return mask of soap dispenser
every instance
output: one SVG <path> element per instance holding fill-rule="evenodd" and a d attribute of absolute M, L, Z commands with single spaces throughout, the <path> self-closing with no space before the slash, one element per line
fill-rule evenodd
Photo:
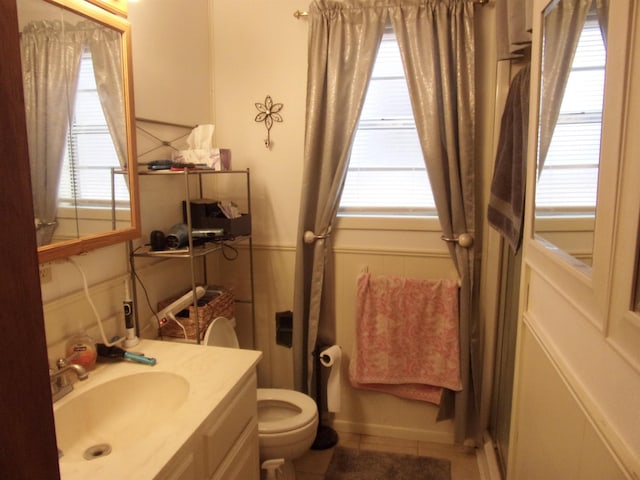
<path fill-rule="evenodd" d="M 83 331 L 69 338 L 66 344 L 66 356 L 69 362 L 83 366 L 85 369 L 90 370 L 95 367 L 97 356 L 96 344 L 90 336 L 85 332 Z"/>

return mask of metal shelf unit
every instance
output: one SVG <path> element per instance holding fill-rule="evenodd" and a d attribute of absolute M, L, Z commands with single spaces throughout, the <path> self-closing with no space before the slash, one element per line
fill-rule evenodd
<path fill-rule="evenodd" d="M 206 257 L 211 254 L 222 250 L 225 245 L 248 242 L 249 266 L 249 299 L 235 299 L 236 303 L 250 304 L 250 317 L 253 347 L 255 349 L 255 317 L 253 251 L 252 235 L 246 235 L 230 238 L 216 239 L 203 245 L 194 245 L 191 211 L 192 191 L 190 178 L 197 178 L 196 198 L 202 198 L 203 190 L 203 183 L 208 176 L 233 176 L 242 175 L 246 176 L 246 190 L 247 214 L 251 215 L 251 203 L 250 170 L 218 170 L 197 168 L 180 171 L 163 170 L 157 171 L 142 171 L 138 173 L 140 182 L 145 177 L 159 177 L 169 176 L 184 177 L 184 199 L 186 203 L 185 213 L 188 230 L 188 244 L 186 248 L 178 250 L 153 251 L 147 246 L 133 250 L 133 243 L 129 240 L 129 251 L 136 329 L 139 330 L 139 320 L 136 297 L 136 272 L 135 259 L 140 257 L 182 260 L 189 261 L 191 281 L 191 289 L 193 293 L 193 299 L 194 317 L 198 319 L 198 311 L 197 298 L 195 292 L 197 284 L 196 279 L 196 259 L 202 259 L 203 283 L 207 284 L 207 272 Z M 199 322 L 196 321 L 195 343 L 201 343 L 200 338 L 201 334 Z"/>

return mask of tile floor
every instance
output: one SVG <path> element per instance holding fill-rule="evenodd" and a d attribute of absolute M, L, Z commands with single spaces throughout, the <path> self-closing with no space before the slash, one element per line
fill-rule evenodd
<path fill-rule="evenodd" d="M 481 480 L 475 451 L 466 447 L 446 445 L 419 441 L 385 438 L 373 436 L 339 432 L 339 444 L 346 447 L 368 450 L 436 457 L 450 460 L 452 465 L 452 480 Z M 311 450 L 294 462 L 297 480 L 323 480 L 325 472 L 331 459 L 333 449 L 319 451 Z"/>

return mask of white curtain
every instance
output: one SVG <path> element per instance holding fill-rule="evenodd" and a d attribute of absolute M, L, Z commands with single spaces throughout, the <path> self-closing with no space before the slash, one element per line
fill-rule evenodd
<path fill-rule="evenodd" d="M 90 23 L 86 31 L 86 41 L 92 57 L 95 79 L 100 100 L 115 149 L 121 166 L 125 167 L 128 161 L 127 150 L 126 114 L 125 109 L 122 58 L 122 39 L 120 33 L 109 28 L 98 26 L 94 23 Z"/>
<path fill-rule="evenodd" d="M 52 238 L 56 223 L 58 188 L 67 132 L 69 128 L 73 113 L 82 47 L 82 39 L 74 28 L 60 21 L 42 21 L 29 24 L 24 29 L 21 36 L 21 50 L 29 153 L 30 158 L 34 213 L 41 226 L 37 231 L 37 241 L 39 246 L 48 244 Z"/>
<path fill-rule="evenodd" d="M 335 342 L 331 232 L 345 178 L 351 145 L 378 47 L 386 21 L 390 19 L 399 42 L 418 131 L 443 232 L 446 237 L 454 238 L 463 233 L 473 235 L 475 231 L 474 166 L 474 128 L 475 106 L 473 3 L 466 0 L 348 0 L 342 1 L 316 0 L 310 6 L 309 60 L 304 168 L 298 236 L 294 294 L 294 362 L 297 388 L 309 390 L 314 364 L 312 354 L 317 345 Z M 478 331 L 471 308 L 474 285 L 474 251 L 455 244 L 447 244 L 462 279 L 461 296 L 461 365 L 464 390 L 442 405 L 440 418 L 455 417 L 457 441 L 477 434 L 471 424 L 480 374 L 480 357 Z M 305 244 L 303 237 L 308 230 L 317 235 L 315 242 Z"/>

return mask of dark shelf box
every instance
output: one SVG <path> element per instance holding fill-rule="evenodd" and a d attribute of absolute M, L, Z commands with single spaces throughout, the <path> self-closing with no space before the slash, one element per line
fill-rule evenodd
<path fill-rule="evenodd" d="M 224 237 L 231 237 L 246 236 L 251 234 L 251 218 L 250 214 L 243 214 L 239 217 L 230 219 L 228 218 L 211 217 L 207 218 L 208 225 L 203 226 L 206 228 L 222 228 L 224 231 Z"/>
<path fill-rule="evenodd" d="M 251 219 L 250 214 L 243 214 L 239 217 L 230 219 L 225 216 L 218 206 L 216 200 L 206 199 L 199 199 L 190 201 L 191 211 L 191 221 L 193 229 L 224 229 L 224 237 L 231 237 L 246 236 L 251 234 Z M 182 205 L 184 223 L 187 224 L 186 206 L 186 202 L 183 200 Z"/>

